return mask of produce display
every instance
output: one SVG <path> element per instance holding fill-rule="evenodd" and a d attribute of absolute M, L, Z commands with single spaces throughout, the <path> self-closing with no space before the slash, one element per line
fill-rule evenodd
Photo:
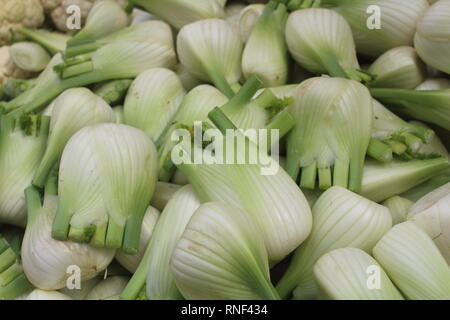
<path fill-rule="evenodd" d="M 0 300 L 450 300 L 450 21 L 450 0 L 0 0 Z"/>

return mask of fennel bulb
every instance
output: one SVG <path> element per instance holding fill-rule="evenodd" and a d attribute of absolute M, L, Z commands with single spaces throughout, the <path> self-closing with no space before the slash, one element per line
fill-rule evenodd
<path fill-rule="evenodd" d="M 170 200 L 177 190 L 179 190 L 182 186 L 176 184 L 159 181 L 156 184 L 155 190 L 151 200 L 151 205 L 160 211 L 162 211 L 165 207 L 169 200 Z"/>
<path fill-rule="evenodd" d="M 406 46 L 401 46 L 388 50 L 374 61 L 368 70 L 369 73 L 375 77 L 370 83 L 370 87 L 389 88 L 414 89 L 424 81 L 426 72 L 425 66 L 418 56 L 414 48 Z"/>
<path fill-rule="evenodd" d="M 274 2 L 270 2 L 265 8 L 263 13 L 254 26 L 245 45 L 242 58 L 242 68 L 243 74 L 247 80 L 253 75 L 257 76 L 262 82 L 264 87 L 277 86 L 283 85 L 287 82 L 288 72 L 288 58 L 286 45 L 284 35 L 284 28 L 287 17 L 287 13 L 285 5 Z"/>
<path fill-rule="evenodd" d="M 264 11 L 265 5 L 261 4 L 250 4 L 242 9 L 239 13 L 237 19 L 237 31 L 240 35 L 242 42 L 246 43 L 255 25 Z"/>
<path fill-rule="evenodd" d="M 404 198 L 400 196 L 394 196 L 386 200 L 381 204 L 388 208 L 392 216 L 392 224 L 395 225 L 403 222 L 407 220 L 408 211 L 414 203 L 414 202 L 406 198 Z"/>
<path fill-rule="evenodd" d="M 435 90 L 446 89 L 450 88 L 450 80 L 445 78 L 428 78 L 422 83 L 418 86 L 417 85 L 416 90 Z"/>
<path fill-rule="evenodd" d="M 179 78 L 173 71 L 162 68 L 155 68 L 146 70 L 138 75 L 131 85 L 126 96 L 124 104 L 124 123 L 142 130 L 155 142 L 156 142 L 177 111 L 185 95 L 185 91 Z"/>
<path fill-rule="evenodd" d="M 24 116 L 20 120 L 16 120 L 11 117 L 2 115 L 0 126 L 0 181 L 6 182 L 1 184 L 0 191 L 0 223 L 6 223 L 22 227 L 25 227 L 27 218 L 24 191 L 30 184 L 44 154 L 47 139 L 49 123 L 49 118 L 36 115 L 28 117 Z"/>
<path fill-rule="evenodd" d="M 70 39 L 66 42 L 68 47 L 74 44 L 84 43 L 86 41 L 98 39 L 125 28 L 128 24 L 128 15 L 117 1 L 111 0 L 102 0 L 98 1 L 95 1 L 86 19 L 84 27 Z"/>
<path fill-rule="evenodd" d="M 322 256 L 316 263 L 314 267 L 314 275 L 320 291 L 325 298 L 336 300 L 403 300 L 402 296 L 381 267 L 372 257 L 361 249 L 353 248 L 341 248 L 329 252 Z M 372 284 L 369 278 L 370 272 L 379 272 L 380 279 L 378 284 Z"/>
<path fill-rule="evenodd" d="M 289 51 L 293 57 L 302 67 L 311 72 L 318 74 L 324 73 L 329 74 L 334 77 L 341 77 L 353 79 L 359 81 L 366 76 L 358 71 L 359 67 L 356 55 L 355 45 L 350 27 L 343 17 L 339 14 L 331 10 L 319 8 L 298 10 L 290 14 L 286 22 L 285 33 L 287 45 Z"/>
<path fill-rule="evenodd" d="M 171 260 L 171 269 L 177 286 L 184 298 L 197 300 L 208 299 L 232 300 L 257 299 L 278 300 L 279 296 L 270 281 L 269 269 L 267 253 L 261 233 L 250 215 L 241 209 L 225 203 L 212 202 L 203 204 L 195 211 L 173 252 Z"/>
<path fill-rule="evenodd" d="M 189 91 L 197 86 L 201 85 L 202 81 L 193 76 L 192 74 L 188 72 L 185 66 L 181 64 L 177 64 L 175 68 L 176 73 L 179 78 L 185 89 L 185 90 Z"/>
<path fill-rule="evenodd" d="M 313 217 L 313 225 L 311 234 L 306 240 L 295 252 L 288 269 L 276 286 L 281 298 L 286 298 L 294 287 L 294 299 L 309 299 L 318 296 L 318 289 L 313 277 L 313 267 L 317 260 L 323 255 L 335 249 L 349 247 L 354 247 L 369 252 L 377 242 L 392 226 L 392 218 L 387 208 L 360 196 L 342 187 L 334 186 L 323 193 L 315 203 L 312 209 Z"/>
<path fill-rule="evenodd" d="M 121 295 L 121 299 L 135 299 L 146 283 L 146 295 L 149 299 L 156 300 L 172 300 L 182 298 L 175 284 L 172 272 L 170 269 L 170 260 L 174 249 L 177 244 L 194 212 L 200 206 L 200 202 L 191 186 L 187 185 L 175 192 L 168 202 L 161 214 L 153 231 L 153 233 L 144 255 L 137 269 L 129 283 Z"/>
<path fill-rule="evenodd" d="M 294 103 L 290 111 L 297 124 L 288 136 L 287 147 L 287 171 L 292 178 L 296 180 L 301 167 L 300 187 L 314 189 L 317 175 L 320 189 L 326 189 L 334 185 L 342 186 L 356 192 L 360 191 L 365 156 L 371 136 L 373 104 L 368 89 L 356 81 L 339 78 L 317 77 L 306 80 L 295 89 L 294 95 Z"/>
<path fill-rule="evenodd" d="M 373 256 L 380 264 L 393 282 L 401 291 L 406 298 L 412 300 L 421 300 L 444 299 L 450 297 L 450 268 L 432 240 L 425 232 L 412 222 L 408 221 L 395 226 L 385 234 L 373 249 Z"/>
<path fill-rule="evenodd" d="M 114 122 L 115 118 L 111 107 L 102 99 L 86 88 L 73 88 L 65 91 L 54 100 L 54 106 L 52 110 L 50 124 L 49 135 L 44 155 L 34 175 L 33 181 L 33 185 L 40 187 L 44 185 L 47 180 L 48 174 L 55 164 L 60 158 L 67 141 L 79 130 L 84 127 L 98 123 L 107 122 Z"/>
<path fill-rule="evenodd" d="M 20 242 L 18 245 L 12 241 L 7 241 L 4 233 L 0 235 L 0 300 L 9 300 L 19 298 L 33 287 L 24 274 L 20 259 Z"/>
<path fill-rule="evenodd" d="M 144 132 L 126 125 L 109 123 L 102 123 L 83 128 L 70 138 L 64 149 L 60 162 L 58 190 L 59 197 L 58 208 L 52 230 L 52 237 L 59 240 L 65 240 L 69 239 L 80 242 L 90 242 L 95 247 L 121 248 L 128 254 L 138 253 L 142 220 L 153 193 L 157 177 L 157 158 L 156 149 L 154 145 Z"/>
<path fill-rule="evenodd" d="M 211 82 L 224 94 L 229 98 L 235 95 L 230 86 L 238 82 L 241 76 L 241 67 L 242 45 L 241 41 L 234 31 L 224 20 L 218 19 L 206 19 L 186 25 L 182 28 L 178 34 L 177 39 L 177 51 L 180 61 L 191 74 L 204 81 Z"/>
<path fill-rule="evenodd" d="M 157 0 L 148 1 L 146 0 L 131 0 L 131 3 L 141 6 L 147 11 L 163 19 L 177 29 L 179 29 L 188 24 L 196 21 L 211 18 L 218 18 L 222 17 L 224 13 L 223 10 L 224 4 L 222 0 Z"/>
<path fill-rule="evenodd" d="M 80 283 L 80 289 L 75 289 L 77 288 L 70 289 L 66 287 L 59 290 L 59 292 L 60 292 L 70 297 L 74 300 L 85 300 L 86 297 L 98 283 L 102 281 L 102 279 L 101 275 L 95 277 Z"/>
<path fill-rule="evenodd" d="M 57 291 L 50 291 L 46 290 L 34 289 L 31 293 L 26 296 L 25 300 L 72 300 L 72 298 L 67 295 L 64 294 Z"/>
<path fill-rule="evenodd" d="M 420 199 L 409 209 L 408 216 L 408 220 L 415 223 L 427 233 L 434 242 L 449 265 L 450 265 L 450 230 L 449 226 L 450 220 L 450 183 L 448 183 L 429 193 Z"/>
<path fill-rule="evenodd" d="M 119 296 L 122 291 L 128 283 L 129 279 L 128 277 L 120 276 L 113 276 L 107 278 L 103 280 L 99 283 L 89 292 L 85 298 L 85 300 L 119 300 Z"/>
<path fill-rule="evenodd" d="M 450 65 L 447 57 L 450 55 L 450 3 L 446 0 L 440 0 L 433 4 L 421 17 L 417 25 L 417 30 L 414 39 L 414 45 L 419 55 L 423 60 L 427 64 L 434 68 L 444 72 L 450 75 Z"/>
<path fill-rule="evenodd" d="M 75 265 L 79 268 L 79 275 L 81 281 L 89 280 L 105 269 L 114 258 L 115 250 L 100 248 L 94 248 L 86 244 L 77 243 L 70 241 L 59 241 L 52 239 L 51 234 L 52 224 L 57 211 L 58 201 L 58 196 L 49 195 L 45 197 L 43 205 L 41 205 L 40 196 L 37 190 L 31 187 L 26 190 L 26 196 L 28 208 L 28 221 L 22 245 L 21 253 L 23 268 L 26 275 L 30 282 L 36 287 L 43 290 L 57 290 L 66 287 L 68 281 L 73 271 L 68 272 L 69 268 Z"/>
<path fill-rule="evenodd" d="M 352 30 L 356 45 L 357 51 L 365 55 L 377 57 L 386 51 L 395 47 L 412 45 L 417 22 L 429 6 L 427 0 L 360 0 L 356 1 L 352 0 L 320 0 L 320 6 L 331 8 L 342 15 L 348 22 Z"/>
<path fill-rule="evenodd" d="M 422 125 L 417 125 L 413 123 L 408 123 L 382 105 L 377 100 L 373 99 L 373 121 L 372 138 L 381 141 L 389 150 L 399 156 L 403 159 L 408 160 L 415 158 L 423 158 L 427 156 L 423 151 L 423 146 L 432 142 L 436 137 L 434 131 Z M 392 160 L 392 156 L 388 160 L 383 162 L 386 162 Z M 431 153 L 427 155 L 433 157 Z"/>
<path fill-rule="evenodd" d="M 150 206 L 147 209 L 143 219 L 140 234 L 140 238 L 139 249 L 137 253 L 133 255 L 127 254 L 121 250 L 117 250 L 115 257 L 119 263 L 129 271 L 134 274 L 141 260 L 144 255 L 145 250 L 151 238 L 154 229 L 160 215 L 160 211 Z"/>
<path fill-rule="evenodd" d="M 49 54 L 40 45 L 33 42 L 20 42 L 16 43 L 9 47 L 9 53 L 12 59 L 17 66 L 23 70 L 34 72 L 42 71 L 46 67 L 50 60 Z"/>

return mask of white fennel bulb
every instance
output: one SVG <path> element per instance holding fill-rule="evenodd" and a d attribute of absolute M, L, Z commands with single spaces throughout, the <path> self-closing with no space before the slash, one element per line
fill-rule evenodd
<path fill-rule="evenodd" d="M 220 91 L 230 98 L 235 94 L 230 86 L 235 84 L 241 79 L 241 59 L 243 47 L 240 38 L 228 24 L 224 20 L 218 19 L 207 19 L 192 23 L 183 27 L 178 34 L 177 39 L 177 50 L 178 56 L 181 62 L 191 74 L 204 81 L 212 82 Z"/>
<path fill-rule="evenodd" d="M 124 120 L 125 124 L 141 129 L 154 141 L 158 139 L 177 111 L 185 95 L 185 91 L 181 82 L 177 75 L 173 71 L 163 68 L 156 68 L 146 70 L 138 75 L 131 85 L 124 102 Z"/>
<path fill-rule="evenodd" d="M 178 288 L 186 299 L 203 300 L 229 299 L 233 300 L 252 299 L 279 299 L 277 292 L 270 282 L 269 267 L 266 250 L 258 227 L 254 224 L 250 215 L 238 208 L 224 203 L 212 202 L 203 204 L 196 210 L 174 250 L 171 261 L 171 270 Z"/>
<path fill-rule="evenodd" d="M 421 228 L 411 221 L 407 221 L 396 225 L 383 236 L 373 249 L 373 256 L 383 268 L 393 282 L 408 300 L 425 300 L 448 299 L 450 296 L 450 270 L 449 266 L 430 237 Z"/>
<path fill-rule="evenodd" d="M 423 15 L 418 22 L 414 42 L 415 47 L 419 55 L 425 63 L 436 69 L 444 72 L 450 75 L 450 65 L 448 61 L 448 57 L 450 54 L 450 2 L 447 0 L 440 0 L 433 4 Z"/>
<path fill-rule="evenodd" d="M 402 296 L 377 261 L 364 251 L 360 249 L 350 247 L 333 250 L 322 256 L 316 263 L 314 267 L 314 275 L 320 291 L 325 298 L 335 300 L 403 300 Z M 371 275 L 374 280 L 371 281 Z"/>
<path fill-rule="evenodd" d="M 407 219 L 415 223 L 425 231 L 433 240 L 436 245 L 439 249 L 449 265 L 450 265 L 450 183 L 448 183 L 420 198 L 409 210 Z"/>
<path fill-rule="evenodd" d="M 57 290 L 66 287 L 67 281 L 72 274 L 73 270 L 68 268 L 75 266 L 80 270 L 80 281 L 85 281 L 94 277 L 100 272 L 104 270 L 114 258 L 115 250 L 99 248 L 94 248 L 87 244 L 76 243 L 71 241 L 60 241 L 52 239 L 51 234 L 52 223 L 56 213 L 58 202 L 57 196 L 49 195 L 45 197 L 43 205 L 41 205 L 39 193 L 33 187 L 27 190 L 27 202 L 29 219 L 22 244 L 21 253 L 23 268 L 27 277 L 34 286 L 43 290 Z"/>
<path fill-rule="evenodd" d="M 89 242 L 96 247 L 122 248 L 126 253 L 133 254 L 138 253 L 141 224 L 154 190 L 157 178 L 157 153 L 154 144 L 143 131 L 126 125 L 107 123 L 102 123 L 83 128 L 73 135 L 64 149 L 60 162 L 58 190 L 59 198 L 58 209 L 52 229 L 52 236 L 56 239 L 63 240 L 70 239 L 82 242 Z"/>
<path fill-rule="evenodd" d="M 51 113 L 49 136 L 44 156 L 33 178 L 33 184 L 41 188 L 46 182 L 48 174 L 55 164 L 60 158 L 63 151 L 64 147 L 73 134 L 83 127 L 97 123 L 108 122 L 114 122 L 115 118 L 111 107 L 102 99 L 86 88 L 73 88 L 65 91 L 54 101 Z"/>

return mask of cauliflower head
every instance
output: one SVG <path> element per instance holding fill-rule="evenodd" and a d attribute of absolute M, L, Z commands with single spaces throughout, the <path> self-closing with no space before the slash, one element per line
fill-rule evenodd
<path fill-rule="evenodd" d="M 37 28 L 43 24 L 45 18 L 43 8 L 39 0 L 0 0 L 0 46 L 5 45 L 11 38 L 11 31 L 22 27 Z"/>

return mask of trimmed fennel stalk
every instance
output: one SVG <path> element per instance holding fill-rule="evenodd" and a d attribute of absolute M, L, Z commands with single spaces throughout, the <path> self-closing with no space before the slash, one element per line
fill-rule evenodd
<path fill-rule="evenodd" d="M 200 206 L 200 202 L 194 192 L 191 186 L 187 185 L 179 189 L 168 202 L 160 216 L 154 230 L 141 262 L 121 295 L 121 299 L 136 299 L 145 287 L 146 283 L 146 296 L 150 299 L 155 299 L 174 300 L 182 298 L 175 284 L 172 273 L 170 269 L 170 261 L 173 250 L 184 232 L 185 228 L 196 209 Z"/>
<path fill-rule="evenodd" d="M 212 202 L 201 205 L 194 213 L 173 252 L 171 260 L 171 268 L 176 284 L 183 296 L 187 299 L 228 299 L 232 300 L 251 299 L 280 300 L 278 294 L 270 281 L 268 257 L 260 231 L 249 214 L 239 208 L 226 203 Z"/>
<path fill-rule="evenodd" d="M 71 36 L 63 33 L 58 32 L 54 32 L 41 29 L 20 28 L 18 31 L 23 34 L 29 39 L 39 44 L 46 49 L 53 55 L 65 49 L 67 41 L 71 38 Z"/>
<path fill-rule="evenodd" d="M 433 123 L 450 131 L 450 89 L 436 90 L 422 90 L 390 89 L 384 89 L 372 88 L 370 91 L 373 97 L 394 110 L 411 116 L 415 119 Z"/>
<path fill-rule="evenodd" d="M 307 239 L 295 252 L 288 269 L 279 282 L 276 287 L 282 298 L 286 298 L 295 287 L 294 299 L 306 299 L 317 298 L 318 290 L 313 277 L 313 268 L 316 261 L 324 254 L 334 249 L 349 247 L 354 247 L 369 252 L 377 242 L 392 226 L 392 219 L 388 209 L 341 187 L 335 186 L 324 192 L 312 207 L 313 217 L 313 227 L 310 235 Z"/>
<path fill-rule="evenodd" d="M 157 67 L 172 67 L 175 63 L 175 53 L 172 46 L 170 46 L 155 42 L 137 41 L 120 41 L 108 43 L 87 57 L 81 60 L 75 59 L 74 64 L 69 66 L 63 63 L 62 59 L 60 54 L 55 55 L 46 68 L 40 75 L 35 86 L 30 90 L 26 92 L 4 105 L 4 110 L 8 113 L 17 114 L 30 112 L 41 108 L 66 89 L 84 86 L 90 84 L 113 79 L 126 79 L 136 77 L 142 70 Z M 62 77 L 54 70 L 54 66 L 58 69 L 62 69 Z"/>
<path fill-rule="evenodd" d="M 15 252 L 6 239 L 0 234 L 0 300 L 12 300 L 31 289 L 32 285 L 28 280 L 23 272 L 20 262 L 19 254 Z"/>
<path fill-rule="evenodd" d="M 145 250 L 150 240 L 153 233 L 154 228 L 160 215 L 160 211 L 150 206 L 149 206 L 144 216 L 140 233 L 140 238 L 139 249 L 137 253 L 133 255 L 127 254 L 121 250 L 117 250 L 115 257 L 120 264 L 125 268 L 132 273 L 134 273 L 143 257 Z"/>
<path fill-rule="evenodd" d="M 424 182 L 433 177 L 443 173 L 450 167 L 447 158 L 436 158 L 434 159 L 403 161 L 395 160 L 389 163 L 381 163 L 368 159 L 365 164 L 362 185 L 361 195 L 373 201 L 379 202 L 406 191 Z"/>
<path fill-rule="evenodd" d="M 387 150 L 403 159 L 424 158 L 426 155 L 419 151 L 424 144 L 428 144 L 435 136 L 434 131 L 428 128 L 411 123 L 408 123 L 390 111 L 375 99 L 373 99 L 373 120 L 372 139 L 371 144 L 376 143 L 384 145 Z M 379 160 L 384 160 L 377 157 L 369 151 L 368 154 Z M 388 162 L 392 160 L 392 156 L 386 160 L 381 162 Z M 429 157 L 433 157 L 431 154 Z"/>
<path fill-rule="evenodd" d="M 139 237 L 142 220 L 153 193 L 157 177 L 157 160 L 156 149 L 153 143 L 142 131 L 126 125 L 107 123 L 102 123 L 91 126 L 85 127 L 72 136 L 64 149 L 60 162 L 58 190 L 59 197 L 58 210 L 52 228 L 52 237 L 59 240 L 69 239 L 79 242 L 88 242 L 95 247 L 122 248 L 127 254 L 134 254 L 138 251 L 139 243 Z"/>

